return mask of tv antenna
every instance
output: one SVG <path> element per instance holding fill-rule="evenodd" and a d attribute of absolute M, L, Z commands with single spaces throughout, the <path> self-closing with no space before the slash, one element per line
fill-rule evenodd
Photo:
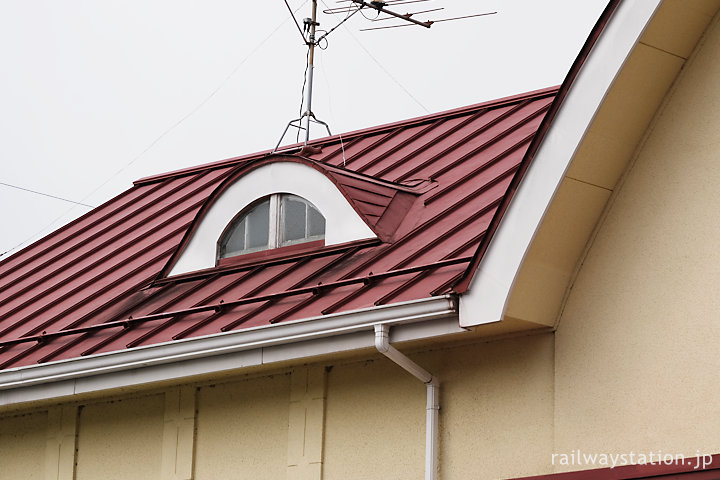
<path fill-rule="evenodd" d="M 328 135 L 332 135 L 328 124 L 316 117 L 312 110 L 313 78 L 315 47 L 320 45 L 334 31 L 357 13 L 364 9 L 376 10 L 378 16 L 370 21 L 377 22 L 399 19 L 400 23 L 360 29 L 364 31 L 394 28 L 410 26 L 421 26 L 429 29 L 435 23 L 458 20 L 495 14 L 498 12 L 491 12 L 472 14 L 434 20 L 421 20 L 416 16 L 444 10 L 443 7 L 434 8 L 401 14 L 389 9 L 401 5 L 429 2 L 434 0 L 339 0 L 335 3 L 346 4 L 338 7 L 324 9 L 323 13 L 332 15 L 337 14 L 345 14 L 344 18 L 328 31 L 322 31 L 322 36 L 316 37 L 317 28 L 321 24 L 317 23 L 317 0 L 312 0 L 311 17 L 303 19 L 303 27 L 301 28 L 287 0 L 284 1 L 291 15 L 304 42 L 308 47 L 306 72 L 304 82 L 305 89 L 303 101 L 301 108 L 301 116 L 288 122 L 273 152 L 277 152 L 286 134 L 291 127 L 304 132 L 305 136 L 303 146 L 307 145 L 310 139 L 310 127 L 312 123 L 324 126 L 327 131 Z"/>

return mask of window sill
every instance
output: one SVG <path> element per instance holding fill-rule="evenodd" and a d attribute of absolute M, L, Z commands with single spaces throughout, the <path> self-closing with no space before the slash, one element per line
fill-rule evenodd
<path fill-rule="evenodd" d="M 322 241 L 311 242 L 259 252 L 223 259 L 222 263 L 209 268 L 156 279 L 147 288 L 156 288 L 168 283 L 180 283 L 190 281 L 195 281 L 220 274 L 227 274 L 250 269 L 260 266 L 276 265 L 294 261 L 301 257 L 320 257 L 344 252 L 352 248 L 361 248 L 377 246 L 382 243 L 378 238 L 372 238 L 347 242 L 336 245 L 325 246 Z M 256 255 L 261 253 L 264 255 Z"/>
<path fill-rule="evenodd" d="M 220 259 L 216 261 L 216 267 L 221 267 L 244 264 L 250 262 L 272 258 L 281 257 L 316 250 L 325 246 L 325 240 L 317 240 L 313 241 L 292 245 L 264 250 Z"/>

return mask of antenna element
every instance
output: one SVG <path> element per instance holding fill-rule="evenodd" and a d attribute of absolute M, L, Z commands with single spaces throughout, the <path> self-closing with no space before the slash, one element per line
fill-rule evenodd
<path fill-rule="evenodd" d="M 433 8 L 415 12 L 402 14 L 394 12 L 386 8 L 406 4 L 411 4 L 432 1 L 428 0 L 338 0 L 338 3 L 344 3 L 345 5 L 324 10 L 324 14 L 346 14 L 345 18 L 332 28 L 321 35 L 319 39 L 316 39 L 317 15 L 317 0 L 312 0 L 311 18 L 305 18 L 301 29 L 287 0 L 284 0 L 305 43 L 308 47 L 307 64 L 305 79 L 306 88 L 303 103 L 305 109 L 299 118 L 291 120 L 286 126 L 273 152 L 277 153 L 281 143 L 290 127 L 305 131 L 304 145 L 308 144 L 310 137 L 310 127 L 311 123 L 322 125 L 326 128 L 328 135 L 332 135 L 327 123 L 316 118 L 312 110 L 314 59 L 315 48 L 334 31 L 358 12 L 365 8 L 373 9 L 380 13 L 385 13 L 389 17 L 377 18 L 372 21 L 398 19 L 407 23 L 368 28 L 360 30 L 373 30 L 415 25 L 429 28 L 435 23 L 496 14 L 498 12 L 492 12 L 466 15 L 443 19 L 422 21 L 412 17 L 416 15 L 444 10 L 444 8 Z"/>

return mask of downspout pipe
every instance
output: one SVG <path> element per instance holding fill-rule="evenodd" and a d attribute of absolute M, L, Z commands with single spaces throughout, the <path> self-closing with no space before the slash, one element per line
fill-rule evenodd
<path fill-rule="evenodd" d="M 389 343 L 389 324 L 375 324 L 375 345 L 378 351 L 421 381 L 425 383 L 427 391 L 426 410 L 426 443 L 425 466 L 425 480 L 436 480 L 438 469 L 438 448 L 439 432 L 438 428 L 439 404 L 439 380 L 395 348 Z"/>

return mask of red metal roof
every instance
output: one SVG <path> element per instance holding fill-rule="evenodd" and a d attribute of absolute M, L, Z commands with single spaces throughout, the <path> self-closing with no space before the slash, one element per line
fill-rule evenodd
<path fill-rule="evenodd" d="M 166 278 L 169 264 L 191 233 L 194 224 L 222 185 L 258 164 L 282 157 L 286 161 L 290 151 L 279 157 L 264 152 L 140 180 L 131 189 L 0 263 L 0 369 L 58 360 L 287 321 L 445 294 L 461 279 L 478 249 L 558 90 L 545 90 L 346 134 L 312 141 L 312 149 L 303 149 L 301 161 L 319 168 L 335 183 L 362 218 L 380 235 L 378 240 L 318 248 L 300 253 L 275 253 L 204 271 Z"/>

